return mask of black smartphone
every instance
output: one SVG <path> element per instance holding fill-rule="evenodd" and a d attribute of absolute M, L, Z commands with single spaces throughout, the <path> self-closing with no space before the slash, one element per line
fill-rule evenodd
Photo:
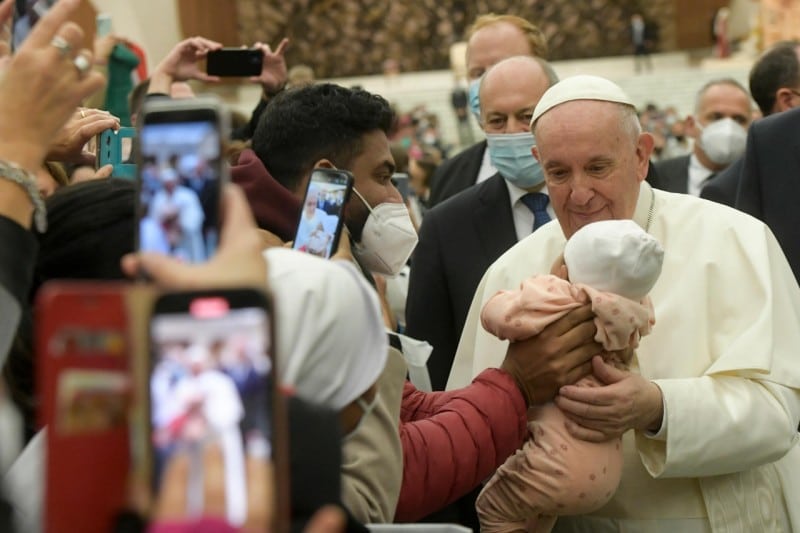
<path fill-rule="evenodd" d="M 263 52 L 259 49 L 233 48 L 223 48 L 208 52 L 206 59 L 206 71 L 208 75 L 227 77 L 250 76 L 258 76 L 262 70 Z"/>
<path fill-rule="evenodd" d="M 220 503 L 204 501 L 211 492 L 207 485 L 212 478 L 222 482 L 216 490 L 224 500 L 224 516 L 231 525 L 242 527 L 250 513 L 271 504 L 259 501 L 266 493 L 280 499 L 286 496 L 286 425 L 281 398 L 275 387 L 276 374 L 272 354 L 272 309 L 269 298 L 254 288 L 167 293 L 156 298 L 149 322 L 150 360 L 149 383 L 149 407 L 152 485 L 157 499 L 161 489 L 175 493 L 175 469 L 189 472 L 178 486 L 185 489 L 186 518 L 202 516 L 205 510 Z M 277 520 L 286 505 L 277 499 L 273 504 Z"/>
<path fill-rule="evenodd" d="M 393 183 L 400 193 L 402 198 L 404 202 L 407 201 L 410 193 L 410 176 L 406 173 L 394 173 L 391 178 Z"/>
<path fill-rule="evenodd" d="M 337 249 L 344 222 L 344 207 L 349 199 L 353 184 L 353 176 L 349 171 L 334 169 L 318 168 L 313 170 L 305 193 L 301 215 L 293 245 L 294 249 L 310 253 L 322 257 L 329 258 Z"/>
<path fill-rule="evenodd" d="M 139 187 L 137 250 L 163 253 L 191 263 L 206 261 L 215 252 L 219 235 L 221 188 L 227 177 L 227 167 L 222 154 L 222 141 L 228 137 L 228 112 L 218 99 L 209 97 L 182 100 L 160 99 L 147 101 L 139 117 L 137 170 Z"/>

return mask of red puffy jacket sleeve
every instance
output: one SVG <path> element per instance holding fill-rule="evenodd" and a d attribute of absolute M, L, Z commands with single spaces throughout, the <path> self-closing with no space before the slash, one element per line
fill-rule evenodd
<path fill-rule="evenodd" d="M 477 376 L 469 386 L 451 391 L 427 393 L 419 391 L 408 381 L 404 387 L 401 409 L 400 435 L 403 452 L 403 481 L 395 518 L 398 523 L 415 521 L 445 506 L 471 491 L 494 472 L 523 442 L 527 435 L 526 403 L 513 378 L 503 370 L 487 369 Z"/>

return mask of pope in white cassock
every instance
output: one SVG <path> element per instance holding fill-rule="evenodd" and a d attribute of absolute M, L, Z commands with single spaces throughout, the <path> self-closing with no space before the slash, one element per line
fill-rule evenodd
<path fill-rule="evenodd" d="M 663 244 L 665 252 L 662 274 L 651 293 L 658 327 L 640 342 L 628 373 L 606 365 L 598 357 L 574 370 L 579 374 L 591 370 L 606 386 L 595 388 L 561 387 L 553 401 L 569 416 L 568 431 L 585 440 L 605 440 L 623 434 L 625 457 L 622 482 L 609 503 L 590 516 L 559 517 L 554 532 L 800 532 L 800 440 L 797 429 L 800 418 L 800 289 L 774 236 L 762 222 L 728 207 L 689 196 L 654 190 L 644 181 L 654 139 L 641 131 L 633 103 L 617 85 L 592 75 L 567 78 L 548 90 L 535 108 L 531 126 L 535 139 L 534 154 L 542 165 L 556 219 L 510 249 L 487 270 L 476 292 L 460 342 L 447 388 L 463 387 L 481 370 L 501 364 L 507 344 L 480 328 L 479 314 L 485 302 L 501 289 L 515 289 L 530 275 L 550 272 L 572 233 L 592 221 L 631 218 Z M 584 323 L 556 338 L 536 344 L 538 351 L 559 349 L 564 358 L 594 342 Z"/>

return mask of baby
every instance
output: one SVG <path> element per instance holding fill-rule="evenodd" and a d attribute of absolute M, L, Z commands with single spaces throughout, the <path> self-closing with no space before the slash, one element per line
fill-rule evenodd
<path fill-rule="evenodd" d="M 625 348 L 636 348 L 641 336 L 648 334 L 655 322 L 652 304 L 647 294 L 656 282 L 661 271 L 663 252 L 661 245 L 631 220 L 610 220 L 590 224 L 577 231 L 564 247 L 564 258 L 570 282 L 553 275 L 537 275 L 523 281 L 519 291 L 500 291 L 487 302 L 481 313 L 483 328 L 500 338 L 516 341 L 531 337 L 572 309 L 591 302 L 597 329 L 595 340 L 603 345 L 605 361 L 625 369 L 629 361 L 622 359 L 624 353 L 633 354 Z M 476 503 L 482 532 L 506 532 L 519 531 L 550 532 L 558 515 L 586 514 L 601 507 L 609 501 L 620 481 L 622 466 L 621 437 L 602 443 L 583 441 L 570 436 L 565 427 L 565 416 L 552 402 L 530 408 L 528 415 L 530 436 L 521 449 L 507 459 L 485 486 Z M 592 374 L 576 382 L 580 386 L 601 386 Z"/>

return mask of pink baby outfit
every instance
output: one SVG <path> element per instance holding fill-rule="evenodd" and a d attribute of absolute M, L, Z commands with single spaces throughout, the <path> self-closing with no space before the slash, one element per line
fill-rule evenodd
<path fill-rule="evenodd" d="M 631 220 L 606 220 L 586 225 L 572 235 L 564 248 L 564 262 L 569 272 L 570 282 L 551 275 L 531 277 L 523 281 L 518 291 L 500 291 L 487 302 L 481 313 L 481 321 L 486 330 L 500 338 L 516 341 L 532 337 L 576 307 L 591 302 L 597 328 L 595 339 L 606 351 L 604 358 L 619 368 L 627 369 L 628 361 L 622 361 L 625 347 L 637 348 L 641 335 L 647 335 L 655 322 L 652 303 L 647 295 L 658 280 L 665 253 L 659 242 Z M 598 443 L 575 439 L 566 431 L 564 414 L 553 402 L 528 409 L 528 441 L 500 467 L 481 492 L 476 505 L 482 532 L 532 531 L 541 533 L 551 531 L 558 515 L 584 514 L 598 509 L 608 502 L 618 485 L 622 474 L 621 438 Z M 589 375 L 575 384 L 584 387 L 603 386 L 594 376 Z"/>
<path fill-rule="evenodd" d="M 557 515 L 584 514 L 602 507 L 611 497 L 620 481 L 622 465 L 621 438 L 601 443 L 588 442 L 573 438 L 564 428 L 565 416 L 552 402 L 529 409 L 529 437 L 521 449 L 507 459 L 483 489 L 476 503 L 482 532 L 550 531 L 555 523 Z M 501 291 L 488 301 L 481 313 L 482 327 L 502 339 L 521 340 L 537 334 L 545 327 L 573 309 L 591 301 L 597 328 L 595 339 L 609 352 L 638 346 L 640 336 L 648 334 L 654 323 L 653 307 L 649 298 L 645 297 L 638 302 L 610 293 L 597 290 L 582 284 L 574 284 L 552 275 L 538 275 L 524 281 L 519 291 Z M 622 361 L 618 354 L 608 353 L 605 360 L 626 368 L 627 361 Z M 596 378 L 590 375 L 576 383 L 580 386 L 598 386 Z"/>

